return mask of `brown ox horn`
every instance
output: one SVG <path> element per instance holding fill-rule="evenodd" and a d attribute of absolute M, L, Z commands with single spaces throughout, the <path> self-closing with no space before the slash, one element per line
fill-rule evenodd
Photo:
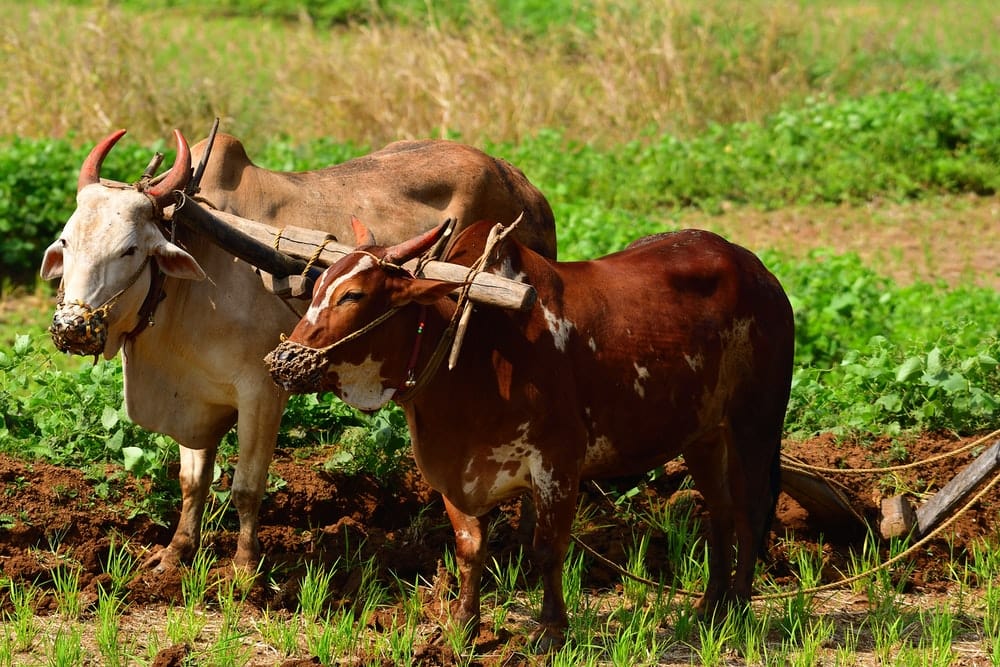
<path fill-rule="evenodd" d="M 161 181 L 146 191 L 149 196 L 153 197 L 161 208 L 174 203 L 172 193 L 176 190 L 183 190 L 191 176 L 191 155 L 187 141 L 179 130 L 175 128 L 174 132 L 177 145 L 177 156 L 170 170 Z"/>
<path fill-rule="evenodd" d="M 425 232 L 419 236 L 402 242 L 387 249 L 385 255 L 386 260 L 402 264 L 415 257 L 425 252 L 434 245 L 449 226 L 450 221 L 446 221 L 436 227 Z"/>
<path fill-rule="evenodd" d="M 100 172 L 102 164 L 107 155 L 120 138 L 128 131 L 124 129 L 119 129 L 109 135 L 95 146 L 85 160 L 81 169 L 78 181 L 78 192 L 88 185 L 95 184 L 100 182 Z"/>

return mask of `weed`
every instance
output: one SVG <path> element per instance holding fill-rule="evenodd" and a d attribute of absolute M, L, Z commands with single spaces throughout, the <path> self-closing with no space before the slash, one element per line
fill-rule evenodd
<path fill-rule="evenodd" d="M 84 653 L 81 641 L 82 634 L 79 627 L 71 626 L 61 626 L 56 632 L 48 658 L 48 663 L 54 667 L 73 667 L 82 663 Z"/>
<path fill-rule="evenodd" d="M 95 634 L 96 643 L 103 662 L 108 667 L 122 667 L 129 662 L 128 656 L 133 648 L 120 642 L 120 620 L 124 605 L 120 598 L 114 592 L 108 592 L 99 587 L 98 594 L 98 601 L 95 614 L 97 621 L 97 628 Z"/>
<path fill-rule="evenodd" d="M 80 585 L 80 567 L 63 564 L 52 571 L 52 579 L 55 591 L 57 609 L 63 618 L 70 621 L 78 619 L 82 610 L 82 603 Z"/>
<path fill-rule="evenodd" d="M 125 590 L 128 583 L 134 575 L 139 565 L 139 559 L 130 552 L 128 539 L 120 542 L 121 538 L 113 535 L 110 541 L 107 560 L 105 564 L 105 571 L 111 579 L 111 594 L 116 597 L 120 597 Z"/>
<path fill-rule="evenodd" d="M 13 611 L 0 610 L 0 618 L 4 619 L 4 627 L 9 630 L 12 645 L 15 651 L 22 652 L 29 651 L 38 637 L 41 629 L 37 620 L 34 615 L 33 603 L 36 596 L 36 590 L 34 586 L 29 584 L 19 584 L 11 580 L 7 580 L 6 584 L 9 599 Z"/>
<path fill-rule="evenodd" d="M 305 573 L 300 583 L 298 598 L 299 602 L 299 609 L 306 619 L 315 623 L 322 617 L 328 599 L 330 595 L 330 586 L 338 565 L 339 559 L 328 568 L 311 563 L 307 564 Z"/>
<path fill-rule="evenodd" d="M 170 607 L 167 611 L 166 634 L 172 644 L 193 644 L 200 637 L 208 622 L 208 618 L 204 612 L 192 606 Z"/>
<path fill-rule="evenodd" d="M 198 549 L 190 565 L 184 568 L 181 575 L 181 585 L 182 595 L 186 608 L 191 609 L 204 604 L 209 582 L 209 575 L 212 567 L 216 560 L 214 554 L 208 549 Z"/>
<path fill-rule="evenodd" d="M 255 626 L 265 643 L 272 647 L 283 657 L 290 657 L 298 651 L 301 628 L 298 615 L 290 614 L 280 611 L 264 610 L 260 618 L 254 622 Z"/>

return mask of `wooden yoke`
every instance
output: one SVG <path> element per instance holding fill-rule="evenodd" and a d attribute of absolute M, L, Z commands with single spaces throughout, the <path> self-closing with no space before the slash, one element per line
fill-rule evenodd
<path fill-rule="evenodd" d="M 325 268 L 355 249 L 337 242 L 333 236 L 323 231 L 291 226 L 280 228 L 250 220 L 221 211 L 207 209 L 182 193 L 176 191 L 177 203 L 169 217 L 202 234 L 216 245 L 261 270 L 262 279 L 269 290 L 282 297 L 310 299 L 314 281 Z M 493 274 L 478 272 L 473 275 L 468 297 L 476 303 L 523 311 L 532 308 L 537 294 L 532 286 Z M 457 282 L 466 281 L 470 271 L 469 267 L 438 261 L 428 261 L 421 266 L 420 277 Z M 419 260 L 415 259 L 405 265 L 409 269 L 415 269 Z"/>

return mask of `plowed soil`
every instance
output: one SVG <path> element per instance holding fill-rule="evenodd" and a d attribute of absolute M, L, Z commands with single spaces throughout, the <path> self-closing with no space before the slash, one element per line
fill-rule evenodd
<path fill-rule="evenodd" d="M 372 558 L 385 582 L 424 580 L 430 588 L 453 584 L 441 576 L 441 556 L 453 539 L 440 499 L 415 472 L 381 483 L 364 476 L 345 476 L 323 471 L 321 455 L 303 460 L 279 451 L 271 470 L 286 483 L 267 497 L 262 510 L 261 542 L 267 555 L 262 583 L 252 590 L 249 605 L 258 612 L 296 611 L 298 585 L 307 564 L 329 565 L 357 548 L 362 559 Z M 39 615 L 56 613 L 51 572 L 65 562 L 80 564 L 84 603 L 95 603 L 99 584 L 107 586 L 106 564 L 112 540 L 125 541 L 138 557 L 148 548 L 168 541 L 172 529 L 155 523 L 147 516 L 129 517 L 124 500 L 131 495 L 149 493 L 149 485 L 129 478 L 106 499 L 96 495 L 95 484 L 79 471 L 1 457 L 0 466 L 0 575 L 18 581 L 35 582 L 45 594 L 36 601 Z M 846 521 L 816 520 L 794 499 L 783 492 L 773 530 L 767 570 L 775 580 L 792 584 L 787 537 L 815 548 L 820 542 L 826 559 L 825 580 L 834 581 L 847 569 L 849 548 L 860 546 L 866 527 Z M 992 493 L 912 557 L 913 572 L 906 586 L 909 592 L 936 597 L 950 590 L 949 563 L 960 561 L 972 543 L 995 533 L 1000 497 Z M 914 502 L 949 482 L 988 442 L 970 452 L 899 473 L 827 476 L 869 525 L 877 530 L 880 499 L 906 489 Z M 575 533 L 595 550 L 615 562 L 625 563 L 627 538 L 646 528 L 636 524 L 636 515 L 617 511 L 595 486 L 584 485 L 581 502 L 589 519 L 580 523 Z M 825 437 L 806 442 L 785 442 L 785 451 L 803 462 L 824 467 L 866 468 L 891 462 L 892 450 L 889 441 L 850 445 Z M 182 602 L 180 578 L 142 572 L 129 584 L 127 618 L 141 625 L 146 614 Z M 498 508 L 490 543 L 491 553 L 501 560 L 529 542 L 530 519 L 523 519 L 520 501 Z M 635 507 L 670 502 L 678 494 L 693 495 L 681 489 L 687 472 L 678 460 L 654 483 L 645 485 Z M 973 440 L 929 433 L 906 443 L 907 459 L 918 461 L 956 450 Z M 218 529 L 205 534 L 204 547 L 218 556 L 217 570 L 223 573 L 236 545 L 236 518 L 231 511 Z M 621 575 L 595 560 L 587 566 L 584 586 L 595 595 L 620 595 Z M 333 600 L 347 600 L 356 595 L 361 572 L 340 569 L 333 583 Z M 669 578 L 671 569 L 662 544 L 653 538 L 646 567 L 653 576 Z M 417 650 L 422 665 L 451 664 L 449 649 L 433 641 Z M 476 646 L 480 653 L 489 653 L 489 646 L 518 639 L 494 636 L 485 622 Z M 186 650 L 175 645 L 160 652 L 157 664 L 180 664 Z M 615 480 L 620 489 L 637 480 Z M 263 658 L 258 664 L 276 664 Z"/>

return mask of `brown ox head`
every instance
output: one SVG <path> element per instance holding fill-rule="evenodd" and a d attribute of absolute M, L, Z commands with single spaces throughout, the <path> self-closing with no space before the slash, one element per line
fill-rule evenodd
<path fill-rule="evenodd" d="M 174 130 L 178 148 L 175 163 L 161 179 L 144 179 L 133 186 L 100 179 L 101 165 L 112 148 L 126 132 L 118 129 L 96 145 L 84 162 L 78 180 L 77 206 L 58 239 L 45 252 L 40 272 L 43 279 L 61 278 L 60 297 L 50 330 L 54 341 L 61 350 L 77 354 L 113 357 L 124 342 L 125 336 L 138 325 L 140 307 L 149 292 L 155 270 L 179 278 L 201 280 L 206 275 L 193 257 L 166 239 L 160 227 L 163 208 L 173 203 L 172 192 L 185 187 L 191 175 L 191 158 L 187 143 L 179 130 Z"/>
<path fill-rule="evenodd" d="M 419 324 L 419 305 L 431 305 L 456 288 L 457 283 L 417 278 L 402 266 L 405 262 L 424 253 L 433 246 L 445 229 L 444 224 L 415 238 L 388 248 L 375 246 L 371 232 L 355 218 L 353 222 L 358 248 L 328 268 L 316 284 L 309 309 L 288 338 L 264 358 L 276 383 L 292 393 L 332 390 L 345 402 L 362 410 L 376 410 L 391 400 L 404 383 Z"/>

